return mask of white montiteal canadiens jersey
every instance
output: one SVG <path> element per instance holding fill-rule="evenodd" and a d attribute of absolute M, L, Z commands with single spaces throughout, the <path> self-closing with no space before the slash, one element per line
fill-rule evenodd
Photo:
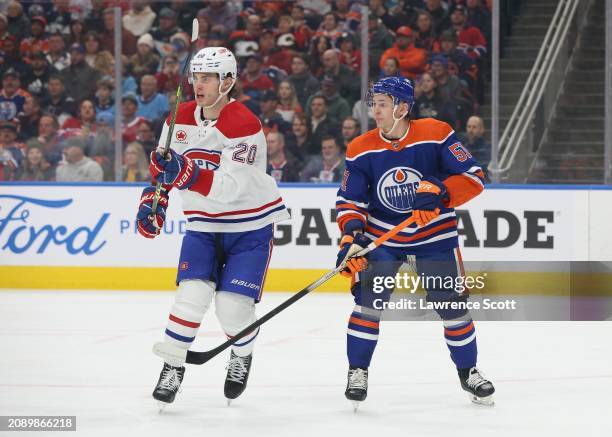
<path fill-rule="evenodd" d="M 275 181 L 266 173 L 267 145 L 260 120 L 240 102 L 232 100 L 222 109 L 217 120 L 204 120 L 202 110 L 194 100 L 180 104 L 170 146 L 173 150 L 192 159 L 201 168 L 215 171 L 210 192 L 206 196 L 191 190 L 181 190 L 183 209 L 187 222 L 187 230 L 205 232 L 241 232 L 259 229 L 269 224 L 289 219 L 289 215 Z M 169 117 L 163 127 L 160 139 L 160 146 L 164 147 L 169 127 Z"/>

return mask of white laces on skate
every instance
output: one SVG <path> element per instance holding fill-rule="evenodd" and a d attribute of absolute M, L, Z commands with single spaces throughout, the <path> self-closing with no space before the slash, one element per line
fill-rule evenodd
<path fill-rule="evenodd" d="M 247 366 L 247 361 L 249 357 L 240 357 L 233 354 L 230 359 L 226 368 L 228 372 L 227 380 L 238 383 L 242 384 L 244 382 L 244 378 L 248 371 Z"/>
<path fill-rule="evenodd" d="M 177 369 L 173 368 L 165 368 L 162 372 L 162 377 L 160 383 L 160 387 L 166 389 L 174 391 L 180 390 L 181 381 L 177 372 Z"/>
<path fill-rule="evenodd" d="M 348 382 L 349 389 L 360 389 L 367 390 L 367 372 L 360 368 L 356 369 L 351 369 L 349 372 L 349 384 Z"/>
<path fill-rule="evenodd" d="M 469 376 L 466 382 L 467 385 L 472 388 L 476 389 L 482 385 L 486 383 L 489 383 L 489 381 L 485 379 L 483 374 L 481 374 L 479 370 L 475 367 L 474 367 L 470 369 Z"/>

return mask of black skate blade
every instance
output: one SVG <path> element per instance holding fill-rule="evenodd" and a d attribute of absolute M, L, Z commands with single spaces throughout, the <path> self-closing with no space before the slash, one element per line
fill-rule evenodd
<path fill-rule="evenodd" d="M 485 397 L 481 397 L 468 393 L 468 396 L 472 403 L 479 405 L 490 407 L 494 406 L 495 405 L 493 397 L 493 395 L 490 395 Z"/>

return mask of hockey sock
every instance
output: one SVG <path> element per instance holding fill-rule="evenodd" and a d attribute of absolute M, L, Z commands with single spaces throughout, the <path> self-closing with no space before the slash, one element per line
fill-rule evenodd
<path fill-rule="evenodd" d="M 347 354 L 350 367 L 368 368 L 378 340 L 380 313 L 379 311 L 369 309 L 356 305 L 348 321 L 347 340 Z"/>
<path fill-rule="evenodd" d="M 474 323 L 471 319 L 465 320 L 443 321 L 444 327 L 444 336 L 453 361 L 458 369 L 462 369 L 474 367 L 477 361 L 477 348 L 476 335 Z"/>
<path fill-rule="evenodd" d="M 204 315 L 210 306 L 214 292 L 214 284 L 207 281 L 195 280 L 183 280 L 180 283 L 176 293 L 175 302 L 170 312 L 169 319 L 165 333 L 164 341 L 172 344 L 182 349 L 188 349 L 194 341 Z M 184 363 L 174 362 L 176 363 L 167 363 L 175 366 L 180 366 Z"/>
<path fill-rule="evenodd" d="M 253 298 L 235 293 L 223 291 L 218 291 L 215 296 L 215 307 L 217 317 L 228 339 L 240 332 L 244 328 L 257 320 L 255 312 L 255 304 Z M 253 350 L 256 338 L 259 332 L 258 328 L 232 345 L 232 350 L 237 356 L 244 357 L 250 355 Z"/>

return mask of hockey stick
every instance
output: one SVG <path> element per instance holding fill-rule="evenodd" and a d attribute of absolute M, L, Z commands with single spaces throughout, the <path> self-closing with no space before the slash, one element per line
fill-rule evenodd
<path fill-rule="evenodd" d="M 189 54 L 186 60 L 181 73 L 181 78 L 176 91 L 175 106 L 171 118 L 164 148 L 162 154 L 163 158 L 166 158 L 169 150 L 175 124 L 175 122 L 179 106 L 181 101 L 183 88 L 182 86 L 193 52 L 193 44 L 197 39 L 199 35 L 199 23 L 196 17 L 194 18 L 192 24 L 192 31 Z M 151 215 L 155 215 L 156 210 L 161 193 L 162 183 L 157 181 L 155 191 L 151 207 Z"/>
<path fill-rule="evenodd" d="M 200 365 L 205 363 L 256 329 L 285 309 L 293 304 L 323 284 L 342 271 L 346 266 L 346 261 L 340 265 L 312 283 L 278 306 L 270 311 L 227 341 L 216 347 L 208 351 L 199 352 L 195 351 L 187 351 L 165 342 L 159 342 L 154 345 L 153 352 L 166 360 L 171 359 L 192 364 Z M 361 257 L 372 251 L 391 238 L 395 236 L 405 228 L 414 222 L 414 218 L 411 216 L 371 243 L 361 251 L 354 255 L 354 257 Z"/>

